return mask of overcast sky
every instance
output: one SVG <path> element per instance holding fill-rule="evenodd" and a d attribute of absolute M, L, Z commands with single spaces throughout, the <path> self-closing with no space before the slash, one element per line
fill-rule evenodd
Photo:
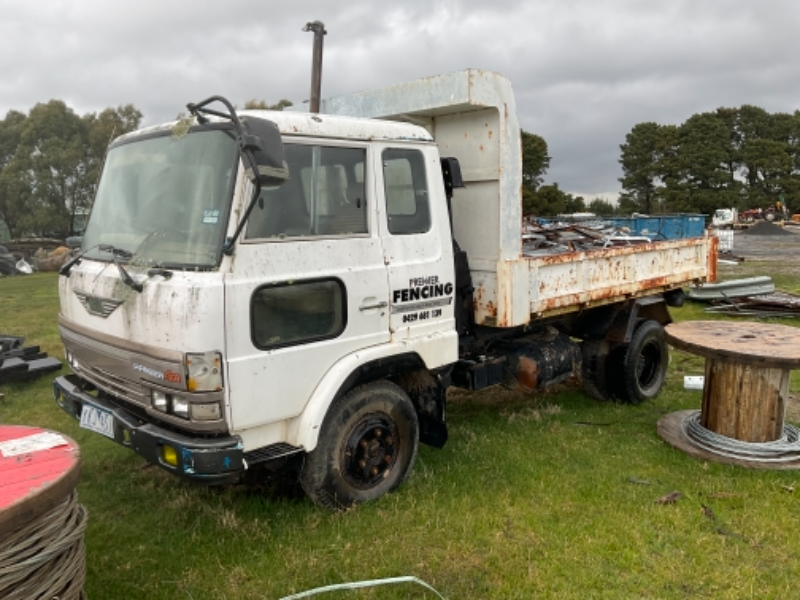
<path fill-rule="evenodd" d="M 0 116 L 12 109 L 27 112 L 37 103 L 60 98 L 80 114 L 131 103 L 144 113 L 143 126 L 173 119 L 187 103 L 220 93 L 239 105 L 252 98 L 301 102 L 309 97 L 312 34 L 300 31 L 308 21 L 321 20 L 326 26 L 322 96 L 334 96 L 472 67 L 497 71 L 512 79 L 522 128 L 545 137 L 553 160 L 545 181 L 558 182 L 563 190 L 580 195 L 614 197 L 619 193 L 619 146 L 634 125 L 646 121 L 679 124 L 693 114 L 723 106 L 758 105 L 771 112 L 800 110 L 797 31 L 800 26 L 800 0 L 464 0 L 405 0 L 397 2 L 370 0 L 225 0 L 133 0 L 0 0 Z"/>

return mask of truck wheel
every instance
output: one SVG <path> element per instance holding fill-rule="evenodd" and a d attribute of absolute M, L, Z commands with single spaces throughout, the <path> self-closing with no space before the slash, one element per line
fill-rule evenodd
<path fill-rule="evenodd" d="M 606 401 L 612 398 L 611 389 L 607 373 L 611 346 L 607 340 L 602 339 L 598 340 L 585 340 L 582 345 L 582 360 L 581 367 L 584 390 L 589 397 L 599 401 Z"/>
<path fill-rule="evenodd" d="M 343 510 L 353 505 L 378 498 L 400 486 L 411 471 L 418 450 L 419 428 L 417 416 L 412 402 L 401 388 L 386 380 L 363 385 L 352 390 L 334 402 L 323 422 L 317 447 L 307 455 L 300 476 L 301 487 L 316 505 L 333 510 Z"/>
<path fill-rule="evenodd" d="M 619 375 L 615 378 L 613 388 L 614 396 L 623 403 L 634 404 L 653 398 L 659 394 L 664 385 L 669 356 L 663 328 L 656 320 L 645 320 L 637 327 L 629 344 L 615 356 L 609 364 L 616 363 L 619 367 Z"/>

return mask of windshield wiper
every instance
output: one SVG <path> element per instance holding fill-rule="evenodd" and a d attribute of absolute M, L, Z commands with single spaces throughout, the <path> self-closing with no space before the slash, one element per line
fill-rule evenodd
<path fill-rule="evenodd" d="M 80 252 L 61 267 L 59 274 L 69 278 L 71 270 L 75 265 L 80 263 L 82 257 L 88 252 L 94 249 L 99 247 L 101 245 L 98 244 Z"/>
<path fill-rule="evenodd" d="M 143 290 L 143 285 L 134 280 L 123 266 L 119 260 L 120 257 L 128 260 L 133 257 L 133 252 L 118 248 L 112 245 L 101 244 L 98 248 L 102 251 L 108 252 L 112 254 L 112 259 L 118 270 L 121 278 L 123 282 L 137 292 L 141 293 Z"/>

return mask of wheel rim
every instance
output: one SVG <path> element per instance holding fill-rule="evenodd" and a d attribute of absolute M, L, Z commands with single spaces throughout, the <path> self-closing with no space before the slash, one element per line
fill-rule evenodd
<path fill-rule="evenodd" d="M 398 434 L 395 422 L 387 415 L 374 413 L 366 415 L 356 423 L 347 435 L 344 450 L 343 462 L 344 468 L 343 477 L 353 486 L 362 489 L 368 489 L 374 487 L 386 479 L 390 474 L 397 461 L 398 451 Z"/>
<path fill-rule="evenodd" d="M 658 382 L 661 363 L 661 349 L 657 343 L 651 342 L 643 347 L 640 353 L 637 366 L 637 380 L 641 389 L 646 392 Z"/>

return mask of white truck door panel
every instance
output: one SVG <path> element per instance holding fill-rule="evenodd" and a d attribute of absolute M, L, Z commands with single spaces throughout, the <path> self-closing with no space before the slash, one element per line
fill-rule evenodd
<path fill-rule="evenodd" d="M 367 147 L 326 142 L 287 144 L 286 153 L 292 179 L 280 188 L 262 193 L 263 205 L 254 209 L 245 232 L 245 240 L 237 247 L 233 270 L 226 278 L 226 316 L 228 377 L 226 383 L 236 400 L 230 407 L 232 430 L 239 431 L 299 415 L 324 374 L 342 357 L 361 349 L 389 341 L 388 286 L 382 248 L 376 229 L 375 211 L 367 192 L 370 179 L 366 163 Z"/>
<path fill-rule="evenodd" d="M 385 258 L 389 280 L 390 328 L 394 341 L 454 330 L 454 267 L 449 222 L 438 154 L 432 146 L 382 145 L 375 149 L 377 187 L 383 200 L 380 223 Z"/>

